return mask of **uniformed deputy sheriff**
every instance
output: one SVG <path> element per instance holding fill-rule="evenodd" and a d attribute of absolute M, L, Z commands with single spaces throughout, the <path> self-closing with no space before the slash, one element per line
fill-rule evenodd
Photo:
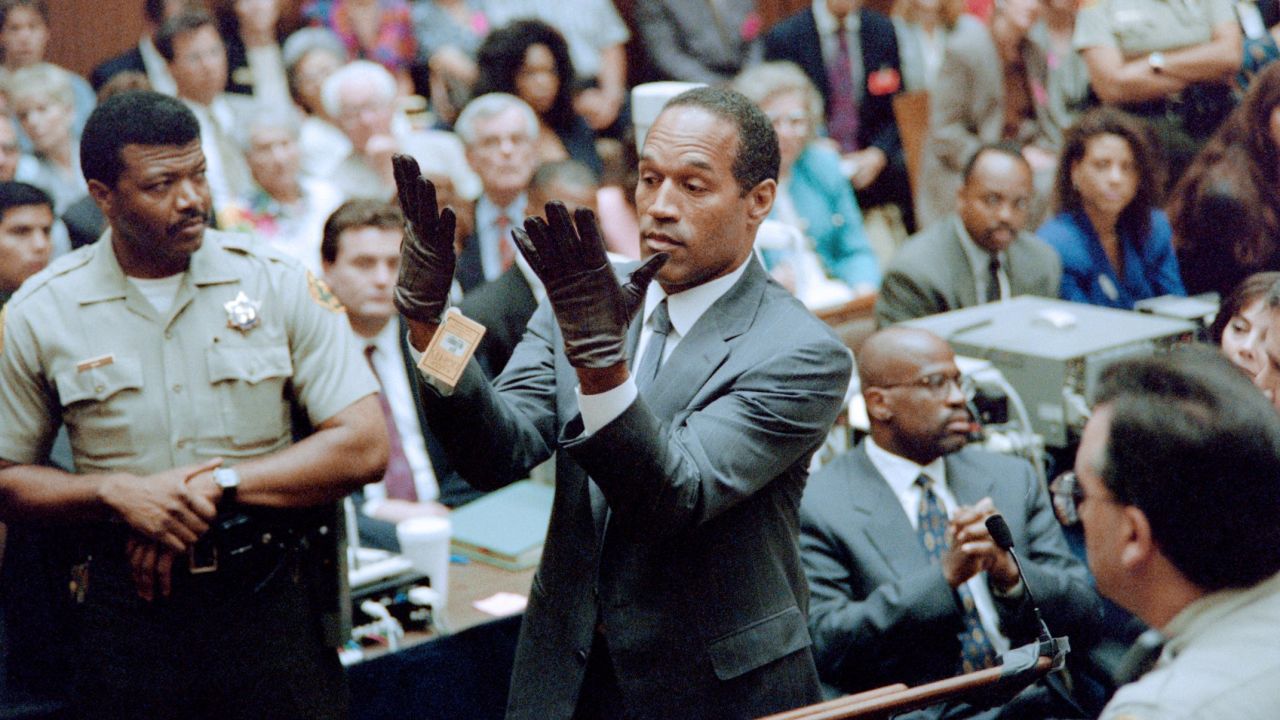
<path fill-rule="evenodd" d="M 334 536 L 323 509 L 384 472 L 388 444 L 373 377 L 332 294 L 301 267 L 242 237 L 206 230 L 211 204 L 196 117 L 179 101 L 153 92 L 117 95 L 93 112 L 81 138 L 81 164 L 92 196 L 110 224 L 100 241 L 58 260 L 28 281 L 7 305 L 0 333 L 0 519 L 67 524 L 68 545 L 77 549 L 67 586 L 74 592 L 81 651 L 79 695 L 84 716 L 144 718 L 346 718 L 347 694 L 342 668 L 321 630 L 314 555 Z M 60 424 L 69 431 L 77 474 L 39 466 Z M 294 431 L 307 424 L 309 435 L 293 443 Z"/>
<path fill-rule="evenodd" d="M 1216 352 L 1203 350 L 1121 362 L 1106 370 L 1098 391 L 1098 403 L 1082 435 L 1072 478 L 1055 481 L 1055 504 L 1066 521 L 1082 521 L 1088 560 L 1099 591 L 1159 631 L 1165 642 L 1141 642 L 1133 648 L 1154 660 L 1154 669 L 1118 690 L 1101 715 L 1102 720 L 1273 720 L 1280 717 L 1280 493 L 1280 417 L 1240 372 Z M 1144 666 L 1132 652 L 1128 667 Z"/>

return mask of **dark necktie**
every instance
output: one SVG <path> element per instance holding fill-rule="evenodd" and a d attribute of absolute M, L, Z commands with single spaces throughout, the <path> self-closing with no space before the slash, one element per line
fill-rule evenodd
<path fill-rule="evenodd" d="M 402 442 L 384 387 L 378 396 L 389 436 L 389 457 L 383 480 L 387 498 L 414 501 L 418 499 L 412 471 L 404 451 Z M 373 361 L 373 355 L 376 349 L 373 344 L 365 347 L 365 356 L 381 388 L 382 382 Z"/>
<path fill-rule="evenodd" d="M 961 668 L 965 673 L 994 666 L 996 662 L 995 651 L 980 620 L 972 594 L 966 584 L 962 583 L 955 590 L 963 609 L 963 630 L 959 636 L 961 647 Z M 931 563 L 939 565 L 947 549 L 945 535 L 948 518 L 939 499 L 933 490 L 933 480 L 922 474 L 916 481 L 922 492 L 918 513 L 918 534 Z"/>
<path fill-rule="evenodd" d="M 663 299 L 659 304 L 650 318 L 653 333 L 635 370 L 637 389 L 643 392 L 657 375 L 661 363 L 666 340 L 672 328 L 667 307 L 667 300 Z"/>
<path fill-rule="evenodd" d="M 999 273 L 1001 266 L 998 254 L 991 254 L 988 266 L 988 275 L 986 297 L 986 302 L 993 302 L 1001 300 L 1001 293 Z"/>
<path fill-rule="evenodd" d="M 854 86 L 852 60 L 846 29 L 845 20 L 841 18 L 836 32 L 837 44 L 836 56 L 828 68 L 829 104 L 827 134 L 838 143 L 842 152 L 851 152 L 857 150 L 858 112 L 857 102 L 858 97 Z"/>

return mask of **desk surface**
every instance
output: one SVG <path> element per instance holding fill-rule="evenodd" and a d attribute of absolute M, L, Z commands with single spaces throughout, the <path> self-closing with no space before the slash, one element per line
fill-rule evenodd
<path fill-rule="evenodd" d="M 445 616 L 447 627 L 455 633 L 496 618 L 475 608 L 472 603 L 500 592 L 516 593 L 527 597 L 530 591 L 535 568 L 518 571 L 511 571 L 476 561 L 462 563 L 454 562 L 449 566 L 449 593 Z"/>

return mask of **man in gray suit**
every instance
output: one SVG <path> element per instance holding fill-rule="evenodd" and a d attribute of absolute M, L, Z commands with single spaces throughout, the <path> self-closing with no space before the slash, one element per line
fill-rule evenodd
<path fill-rule="evenodd" d="M 1057 635 L 1069 634 L 1074 650 L 1101 610 L 1084 566 L 1071 555 L 1045 492 L 1027 461 L 978 450 L 963 450 L 972 425 L 951 347 L 932 333 L 915 328 L 890 328 L 871 336 L 859 350 L 858 369 L 871 426 L 871 437 L 814 474 L 801 504 L 801 550 L 812 596 L 809 623 L 822 681 L 848 694 L 901 681 L 912 686 L 992 665 L 996 654 L 1036 639 L 1039 631 L 1026 588 L 1031 587 L 1049 628 Z M 1006 717 L 1064 717 L 1043 688 L 1033 685 L 1005 709 Z M 995 512 L 1005 516 L 1022 559 L 1021 573 L 1009 553 L 995 546 L 984 520 Z M 970 706 L 930 708 L 926 717 L 967 717 L 981 714 Z M 1047 702 L 1053 714 L 1041 712 Z"/>
<path fill-rule="evenodd" d="M 1003 144 L 980 146 L 964 168 L 962 186 L 956 197 L 956 215 L 944 219 L 915 235 L 899 250 L 887 267 L 875 308 L 876 321 L 879 326 L 1026 294 L 1057 298 L 1061 274 L 1061 260 L 1050 246 L 1024 230 L 1033 197 L 1032 170 L 1016 146 Z"/>
<path fill-rule="evenodd" d="M 547 220 L 530 218 L 516 239 L 548 294 L 502 374 L 491 384 L 471 361 L 456 388 L 427 393 L 429 422 L 468 481 L 492 489 L 513 481 L 553 454 L 556 459 L 556 491 L 551 523 L 520 635 L 507 712 L 508 718 L 751 718 L 818 701 L 820 692 L 805 620 L 808 596 L 797 549 L 799 504 L 809 461 L 839 411 L 852 360 L 831 332 L 767 276 L 752 254 L 755 233 L 773 204 L 779 160 L 777 139 L 768 120 L 749 100 L 731 91 L 702 87 L 672 99 L 649 130 L 640 159 L 637 204 L 645 261 L 620 288 L 589 209 L 570 214 L 557 202 L 547 203 Z M 437 329 L 453 271 L 452 211 L 436 214 L 433 189 L 405 161 L 398 161 L 398 184 L 414 230 L 405 247 L 397 303 L 410 323 L 411 343 L 420 350 Z"/>

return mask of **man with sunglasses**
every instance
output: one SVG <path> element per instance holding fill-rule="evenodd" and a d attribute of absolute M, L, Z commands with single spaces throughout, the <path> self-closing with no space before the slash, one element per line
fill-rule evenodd
<path fill-rule="evenodd" d="M 1226 360 L 1214 353 L 1200 351 L 1121 362 L 1104 374 L 1094 412 L 1084 431 L 1075 464 L 1075 476 L 1057 482 L 1055 502 L 1066 519 L 1083 522 L 1088 561 L 1100 591 L 1156 629 L 1166 638 L 1151 671 L 1117 692 L 1102 714 L 1105 720 L 1179 718 L 1248 720 L 1280 717 L 1280 515 L 1280 420 L 1271 406 Z"/>
<path fill-rule="evenodd" d="M 821 679 L 846 694 L 898 682 L 916 685 L 991 666 L 1001 652 L 1036 639 L 1039 630 L 1026 589 L 1029 584 L 1052 632 L 1071 636 L 1073 644 L 1098 615 L 1099 603 L 1082 564 L 1070 554 L 1044 490 L 1027 461 L 964 447 L 973 426 L 953 352 L 946 342 L 925 330 L 898 327 L 876 332 L 861 346 L 857 364 L 872 434 L 852 451 L 832 461 L 813 476 L 801 503 L 801 550 L 811 592 L 809 625 Z M 1038 684 L 1021 693 L 1007 708 L 984 711 L 964 706 L 932 707 L 925 717 L 968 717 L 1061 716 L 1046 690 Z M 1006 518 L 1023 562 L 1021 574 L 1009 553 L 996 547 L 983 521 L 997 511 Z"/>

